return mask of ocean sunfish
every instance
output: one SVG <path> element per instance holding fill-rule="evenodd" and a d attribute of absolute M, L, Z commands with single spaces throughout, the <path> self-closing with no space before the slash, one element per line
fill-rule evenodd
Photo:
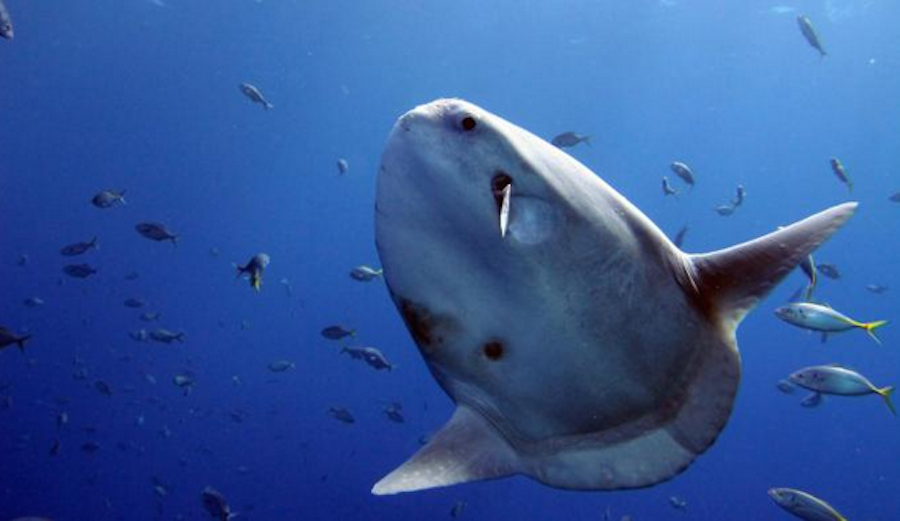
<path fill-rule="evenodd" d="M 646 487 L 674 477 L 711 446 L 729 418 L 742 370 L 734 332 L 745 315 L 808 254 L 836 231 L 855 212 L 856 202 L 840 205 L 752 241 L 711 253 L 690 255 L 679 250 L 644 214 L 587 168 L 552 144 L 468 102 L 443 99 L 418 107 L 397 120 L 386 146 L 377 180 L 376 242 L 390 294 L 433 376 L 458 407 L 448 423 L 409 460 L 374 485 L 373 494 L 391 494 L 521 474 L 555 488 L 605 490 Z"/>

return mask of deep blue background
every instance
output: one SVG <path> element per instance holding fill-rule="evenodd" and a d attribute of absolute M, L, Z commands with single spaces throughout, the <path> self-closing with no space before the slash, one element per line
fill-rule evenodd
<path fill-rule="evenodd" d="M 842 268 L 842 281 L 824 280 L 819 297 L 859 319 L 897 318 L 895 292 L 877 296 L 863 289 L 870 282 L 899 287 L 896 244 L 900 209 L 886 197 L 900 188 L 900 31 L 900 5 L 890 1 L 791 1 L 796 11 L 779 14 L 760 2 L 460 1 L 213 2 L 116 0 L 41 2 L 6 0 L 16 26 L 16 40 L 0 44 L 0 325 L 35 334 L 25 357 L 12 348 L 0 353 L 0 380 L 13 407 L 0 410 L 0 521 L 26 514 L 68 519 L 206 519 L 198 494 L 208 484 L 220 489 L 245 519 L 442 519 L 459 499 L 468 503 L 464 519 L 598 519 L 609 506 L 615 519 L 786 519 L 765 495 L 771 485 L 804 488 L 826 498 L 852 519 L 886 520 L 900 517 L 900 425 L 877 398 L 831 399 L 812 411 L 774 389 L 774 382 L 803 365 L 838 362 L 858 368 L 879 385 L 900 383 L 897 334 L 889 325 L 881 348 L 857 331 L 833 337 L 829 344 L 780 322 L 771 314 L 803 281 L 794 274 L 739 329 L 745 375 L 731 421 L 713 449 L 676 480 L 647 490 L 618 493 L 575 493 L 547 489 L 521 477 L 380 499 L 369 494 L 370 485 L 416 450 L 419 436 L 437 429 L 451 413 L 451 404 L 429 376 L 380 282 L 363 285 L 346 276 L 352 265 L 378 263 L 373 240 L 374 183 L 381 147 L 396 116 L 416 105 L 442 96 L 462 96 L 546 138 L 568 129 L 593 135 L 593 146 L 571 151 L 671 233 L 688 224 L 687 251 L 707 251 L 748 239 L 850 197 L 863 202 L 859 214 L 817 256 Z M 381 374 L 337 354 L 339 346 L 320 337 L 319 329 L 335 322 L 359 329 L 359 342 L 379 346 L 400 368 Z M 126 332 L 146 325 L 121 301 L 136 295 L 164 314 L 160 326 L 187 331 L 184 345 L 135 344 Z M 63 276 L 61 246 L 97 235 L 102 248 L 83 257 L 100 270 L 91 280 Z M 663 198 L 658 181 L 675 158 L 693 165 L 699 184 L 678 201 Z M 273 257 L 261 294 L 234 280 L 231 264 L 263 250 Z M 141 220 L 161 220 L 184 237 L 178 247 L 143 240 L 132 227 Z M 794 18 L 800 11 L 814 19 L 830 55 L 823 59 L 803 41 Z M 101 211 L 88 203 L 103 188 L 127 188 L 129 206 Z M 722 219 L 711 208 L 730 199 L 737 182 L 746 185 L 750 197 L 736 215 Z M 267 112 L 238 93 L 241 81 L 256 83 L 276 107 Z M 851 196 L 828 169 L 831 155 L 840 157 L 857 184 Z M 388 423 L 380 408 L 393 399 L 405 403 L 406 425 Z M 170 377 L 186 369 L 196 373 L 196 389 L 185 398 Z M 326 415 L 329 405 L 348 406 L 359 421 L 350 427 Z M 88 383 L 72 379 L 74 355 L 82 357 L 91 374 Z M 272 375 L 265 365 L 276 359 L 295 360 L 297 370 Z M 153 474 L 171 486 L 170 496 L 158 501 L 151 486 Z M 101 396 L 90 383 L 101 377 L 114 387 L 113 397 Z M 670 494 L 688 499 L 687 515 L 668 506 Z M 338 178 L 335 160 L 347 157 L 351 172 Z M 54 417 L 64 409 L 72 421 L 58 432 Z M 93 456 L 78 450 L 89 439 L 102 445 Z M 48 302 L 36 310 L 21 305 L 31 295 Z M 293 298 L 277 283 L 283 276 L 293 281 Z M 63 441 L 60 456 L 47 454 L 55 438 Z M 242 424 L 229 418 L 235 408 L 247 412 Z M 22 269 L 15 261 L 24 252 L 32 261 Z M 131 269 L 141 273 L 136 282 L 122 280 Z"/>

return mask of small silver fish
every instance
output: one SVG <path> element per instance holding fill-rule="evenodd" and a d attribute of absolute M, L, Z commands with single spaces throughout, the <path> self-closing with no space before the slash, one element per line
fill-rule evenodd
<path fill-rule="evenodd" d="M 558 135 L 551 140 L 551 143 L 561 149 L 574 147 L 581 143 L 585 143 L 589 147 L 591 136 L 587 135 L 582 135 L 569 131 Z"/>
<path fill-rule="evenodd" d="M 94 195 L 91 202 L 96 208 L 106 209 L 111 207 L 116 204 L 127 205 L 125 198 L 126 190 L 104 190 Z"/>
<path fill-rule="evenodd" d="M 681 249 L 688 231 L 688 226 L 683 226 L 676 234 L 675 238 L 673 240 L 674 245 L 680 249 Z"/>
<path fill-rule="evenodd" d="M 807 408 L 815 408 L 819 406 L 823 400 L 823 394 L 816 392 L 812 392 L 812 393 L 803 398 L 800 402 L 800 406 Z"/>
<path fill-rule="evenodd" d="M 60 254 L 64 256 L 76 256 L 81 255 L 92 249 L 98 249 L 97 237 L 93 237 L 89 242 L 80 242 L 67 245 L 60 250 Z"/>
<path fill-rule="evenodd" d="M 204 506 L 211 517 L 220 521 L 229 521 L 239 515 L 232 511 L 228 503 L 223 494 L 210 486 L 206 486 L 201 494 L 201 500 Z"/>
<path fill-rule="evenodd" d="M 149 338 L 149 334 L 147 330 L 142 328 L 142 329 L 135 330 L 129 331 L 129 335 L 134 341 L 141 342 L 146 342 Z"/>
<path fill-rule="evenodd" d="M 730 216 L 734 214 L 735 210 L 735 206 L 723 204 L 718 206 L 714 209 L 718 215 L 723 216 Z"/>
<path fill-rule="evenodd" d="M 876 394 L 882 397 L 886 405 L 892 414 L 897 415 L 891 399 L 895 387 L 889 386 L 879 388 L 864 376 L 857 372 L 838 365 L 823 365 L 804 368 L 790 375 L 790 380 L 797 385 L 817 393 L 844 396 L 862 396 L 872 394 Z"/>
<path fill-rule="evenodd" d="M 270 258 L 268 254 L 264 253 L 259 253 L 254 256 L 243 267 L 237 264 L 233 264 L 237 271 L 237 276 L 241 277 L 245 276 L 249 279 L 250 285 L 256 292 L 260 291 L 263 278 L 263 273 L 270 263 Z"/>
<path fill-rule="evenodd" d="M 732 205 L 735 207 L 741 206 L 746 198 L 746 190 L 743 185 L 738 184 L 736 188 L 735 198 L 732 201 Z"/>
<path fill-rule="evenodd" d="M 398 402 L 392 402 L 383 409 L 383 413 L 385 414 L 388 419 L 396 423 L 404 423 L 405 420 L 402 414 L 402 405 Z"/>
<path fill-rule="evenodd" d="M 339 158 L 337 161 L 338 173 L 340 176 L 346 174 L 349 170 L 350 166 L 347 160 L 343 158 Z"/>
<path fill-rule="evenodd" d="M 46 302 L 44 300 L 38 297 L 30 297 L 23 300 L 23 305 L 30 308 L 35 308 L 43 306 Z"/>
<path fill-rule="evenodd" d="M 836 266 L 832 264 L 820 263 L 817 266 L 818 272 L 827 277 L 831 279 L 836 280 L 841 278 L 840 272 Z"/>
<path fill-rule="evenodd" d="M 695 184 L 695 177 L 690 167 L 686 163 L 678 161 L 670 163 L 670 169 L 680 178 L 687 184 L 692 188 Z"/>
<path fill-rule="evenodd" d="M 369 282 L 383 275 L 383 269 L 376 269 L 366 265 L 361 265 L 352 269 L 350 273 L 350 277 L 355 280 L 362 282 Z"/>
<path fill-rule="evenodd" d="M 355 423 L 355 419 L 352 415 L 348 409 L 341 407 L 330 407 L 328 412 L 331 416 L 340 421 L 346 423 L 350 424 Z"/>
<path fill-rule="evenodd" d="M 768 491 L 768 494 L 776 504 L 788 512 L 801 519 L 808 521 L 847 521 L 847 519 L 830 505 L 826 502 L 806 492 L 795 489 L 787 488 L 773 488 Z"/>
<path fill-rule="evenodd" d="M 14 40 L 14 30 L 11 17 L 2 0 L 0 0 L 0 37 L 9 40 Z"/>
<path fill-rule="evenodd" d="M 260 104 L 267 110 L 274 108 L 274 105 L 268 102 L 257 87 L 248 83 L 241 83 L 240 88 L 241 92 L 252 101 Z"/>
<path fill-rule="evenodd" d="M 662 185 L 662 189 L 664 196 L 678 196 L 678 191 L 672 187 L 667 176 L 663 176 L 661 184 Z"/>
<path fill-rule="evenodd" d="M 145 238 L 156 241 L 161 241 L 170 240 L 173 244 L 177 246 L 177 241 L 181 238 L 169 230 L 167 228 L 164 224 L 156 222 L 143 222 L 137 224 L 135 227 L 136 231 Z"/>
<path fill-rule="evenodd" d="M 278 360 L 268 364 L 268 369 L 272 372 L 284 372 L 290 369 L 294 369 L 296 367 L 295 363 L 285 360 Z"/>
<path fill-rule="evenodd" d="M 183 331 L 175 332 L 166 329 L 160 328 L 149 332 L 150 339 L 151 339 L 157 342 L 169 344 L 176 341 L 180 343 L 184 342 L 185 333 Z"/>
<path fill-rule="evenodd" d="M 383 353 L 379 349 L 372 347 L 366 347 L 362 349 L 363 358 L 366 363 L 377 370 L 387 369 L 388 371 L 392 371 L 395 366 L 389 362 Z"/>
<path fill-rule="evenodd" d="M 134 298 L 129 298 L 124 301 L 123 304 L 126 307 L 136 309 L 144 307 L 146 305 L 146 301 L 140 298 L 136 298 L 132 297 Z"/>
<path fill-rule="evenodd" d="M 888 291 L 889 288 L 886 286 L 878 284 L 869 284 L 864 288 L 870 292 L 876 294 L 882 294 Z"/>
<path fill-rule="evenodd" d="M 826 306 L 809 302 L 792 303 L 775 309 L 776 316 L 788 323 L 801 328 L 828 333 L 841 332 L 856 328 L 866 331 L 876 343 L 882 344 L 875 333 L 876 329 L 887 324 L 887 320 L 881 320 L 870 322 L 861 322 L 854 320 L 831 308 Z"/>
<path fill-rule="evenodd" d="M 159 320 L 163 314 L 160 312 L 143 312 L 139 317 L 139 319 L 145 322 L 150 322 Z"/>
<path fill-rule="evenodd" d="M 97 270 L 88 264 L 72 264 L 64 266 L 63 271 L 68 276 L 75 278 L 86 278 L 97 273 Z"/>
<path fill-rule="evenodd" d="M 830 164 L 833 172 L 839 180 L 847 186 L 848 191 L 852 192 L 853 187 L 853 183 L 841 161 L 835 157 L 830 158 Z"/>
<path fill-rule="evenodd" d="M 333 325 L 322 329 L 321 334 L 324 337 L 330 340 L 340 340 L 346 337 L 356 337 L 356 331 L 351 329 L 347 329 L 343 326 L 339 325 Z"/>
<path fill-rule="evenodd" d="M 778 382 L 776 386 L 778 390 L 785 394 L 794 394 L 796 388 L 788 379 L 783 379 Z"/>
<path fill-rule="evenodd" d="M 670 505 L 675 509 L 685 511 L 687 510 L 687 502 L 684 498 L 677 496 L 670 496 L 669 501 Z"/>
<path fill-rule="evenodd" d="M 797 20 L 801 33 L 809 44 L 811 46 L 819 52 L 821 57 L 827 56 L 827 54 L 823 47 L 816 31 L 809 17 L 805 15 L 799 15 Z"/>

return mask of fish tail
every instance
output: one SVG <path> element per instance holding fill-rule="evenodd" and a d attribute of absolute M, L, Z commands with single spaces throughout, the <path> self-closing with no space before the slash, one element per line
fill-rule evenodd
<path fill-rule="evenodd" d="M 874 322 L 863 323 L 859 324 L 859 327 L 863 328 L 867 333 L 877 344 L 882 345 L 881 341 L 878 337 L 875 332 L 876 329 L 888 324 L 887 320 L 872 321 Z"/>
<path fill-rule="evenodd" d="M 268 102 L 264 102 L 265 111 L 266 110 L 270 110 L 274 108 L 274 106 L 273 104 Z"/>
<path fill-rule="evenodd" d="M 591 147 L 591 136 L 587 135 L 582 138 L 582 141 L 589 147 Z"/>
<path fill-rule="evenodd" d="M 122 205 L 127 205 L 127 202 L 124 197 L 127 191 L 127 190 L 124 190 L 124 189 L 120 191 L 118 195 L 118 199 Z"/>
<path fill-rule="evenodd" d="M 888 407 L 891 413 L 895 416 L 897 415 L 895 408 L 891 399 L 894 389 L 893 385 L 878 389 L 875 389 L 875 392 L 883 398 L 887 407 Z"/>
<path fill-rule="evenodd" d="M 94 236 L 90 242 L 89 241 L 89 245 L 94 249 L 99 251 L 98 237 Z"/>
<path fill-rule="evenodd" d="M 26 335 L 22 337 L 19 337 L 16 341 L 17 346 L 22 353 L 24 353 L 25 349 L 25 345 L 28 340 L 30 340 L 31 336 L 32 335 Z"/>
<path fill-rule="evenodd" d="M 251 285 L 255 291 L 259 292 L 261 288 L 262 282 L 262 276 L 258 272 L 254 272 L 251 277 Z"/>

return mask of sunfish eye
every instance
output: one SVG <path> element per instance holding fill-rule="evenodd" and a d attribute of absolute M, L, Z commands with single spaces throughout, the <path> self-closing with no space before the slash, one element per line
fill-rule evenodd
<path fill-rule="evenodd" d="M 461 128 L 465 131 L 471 131 L 475 129 L 477 125 L 475 118 L 471 116 L 465 116 L 460 120 L 460 124 Z"/>

